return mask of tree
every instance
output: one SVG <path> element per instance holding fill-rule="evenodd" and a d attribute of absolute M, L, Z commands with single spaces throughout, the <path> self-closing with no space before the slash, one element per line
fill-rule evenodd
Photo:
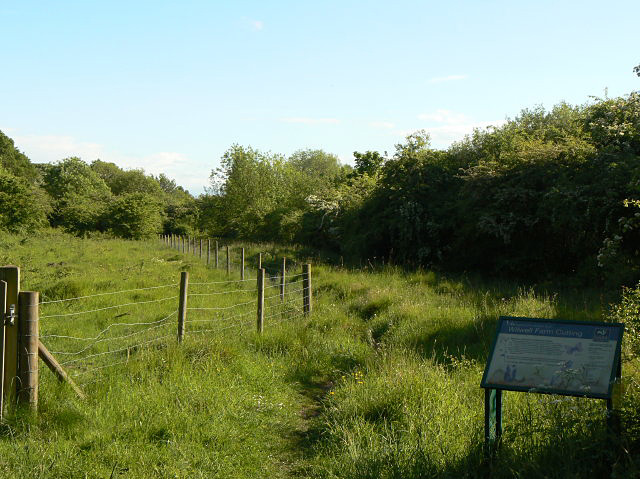
<path fill-rule="evenodd" d="M 44 192 L 31 184 L 24 178 L 19 178 L 8 173 L 0 167 L 0 231 L 4 230 L 14 232 L 23 230 L 30 231 L 46 225 L 47 221 L 46 215 L 48 208 L 48 204 Z"/>
<path fill-rule="evenodd" d="M 111 231 L 116 235 L 124 238 L 137 240 L 141 239 L 150 238 L 161 231 L 162 227 L 162 204 L 154 196 L 143 193 L 128 193 L 119 197 L 114 201 L 112 206 L 109 211 L 109 226 Z"/>
<path fill-rule="evenodd" d="M 211 173 L 211 193 L 222 197 L 217 222 L 222 229 L 211 233 L 248 238 L 258 238 L 265 216 L 274 210 L 286 201 L 289 178 L 284 158 L 280 155 L 259 152 L 253 148 L 234 145 L 225 152 L 221 160 L 221 167 Z"/>
<path fill-rule="evenodd" d="M 355 171 L 359 174 L 367 174 L 371 176 L 378 172 L 386 160 L 386 158 L 374 151 L 367 151 L 364 153 L 360 153 L 356 151 L 353 154 L 355 161 Z"/>
<path fill-rule="evenodd" d="M 90 231 L 105 229 L 104 219 L 112 197 L 111 191 L 103 179 L 84 162 L 76 157 L 71 157 L 52 165 L 43 166 L 44 173 L 43 177 L 45 189 L 53 199 L 53 208 L 50 218 L 52 226 L 61 226 L 73 233 L 80 235 L 84 235 Z"/>
<path fill-rule="evenodd" d="M 137 192 L 151 194 L 160 197 L 162 194 L 162 189 L 157 180 L 152 176 L 145 175 L 142 169 L 123 170 L 113 163 L 104 162 L 99 159 L 91 163 L 91 169 L 97 173 L 105 182 L 109 187 L 114 195 L 119 195 Z"/>
<path fill-rule="evenodd" d="M 0 131 L 0 165 L 9 173 L 17 177 L 24 178 L 28 181 L 33 184 L 39 176 L 37 169 L 30 161 L 28 157 L 19 151 L 15 146 L 13 140 Z"/>

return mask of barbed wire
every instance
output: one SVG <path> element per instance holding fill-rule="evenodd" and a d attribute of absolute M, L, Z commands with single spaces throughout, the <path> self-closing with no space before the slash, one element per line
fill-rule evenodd
<path fill-rule="evenodd" d="M 284 296 L 286 296 L 301 292 L 304 288 L 302 289 L 295 290 L 293 291 L 285 292 Z M 270 299 L 276 298 L 280 298 L 282 296 L 279 294 L 275 295 L 274 295 L 267 297 L 265 297 L 264 300 L 266 301 Z"/>
<path fill-rule="evenodd" d="M 57 300 L 45 301 L 41 301 L 39 305 L 65 302 L 101 296 L 111 295 L 138 291 L 151 290 L 165 288 L 178 285 L 178 283 L 173 283 L 165 285 L 150 287 L 132 289 L 110 292 L 103 293 L 99 293 L 91 295 L 82 296 L 71 298 Z"/>
<path fill-rule="evenodd" d="M 85 356 L 81 358 L 74 359 L 66 361 L 60 363 L 61 365 L 65 365 L 74 363 L 85 360 L 90 358 L 102 356 L 109 354 L 115 354 L 121 352 L 127 351 L 137 347 L 145 345 L 174 335 L 170 334 L 156 338 L 150 340 L 135 344 L 122 348 L 114 350 L 97 353 Z"/>
<path fill-rule="evenodd" d="M 176 309 L 174 312 L 162 319 L 155 321 L 147 322 L 125 323 L 114 323 L 110 325 L 106 328 L 99 332 L 96 336 L 87 338 L 71 336 L 53 334 L 41 335 L 40 339 L 52 338 L 77 340 L 86 341 L 94 340 L 99 338 L 106 332 L 113 327 L 120 326 L 130 326 L 147 325 L 151 325 L 158 324 L 167 320 L 174 315 L 178 313 Z"/>
<path fill-rule="evenodd" d="M 49 315 L 40 316 L 40 319 L 74 316 L 96 312 L 136 305 L 143 304 L 156 303 L 170 300 L 179 298 L 177 296 L 168 297 L 154 300 L 143 301 L 127 303 L 111 306 L 78 312 L 68 313 Z"/>
<path fill-rule="evenodd" d="M 113 341 L 132 337 L 146 332 L 160 328 L 166 326 L 167 322 L 165 321 L 164 323 L 125 335 L 120 336 L 116 337 L 99 339 L 92 343 L 86 346 L 82 349 L 74 352 L 54 351 L 49 351 L 53 354 L 63 355 L 68 356 L 73 356 L 81 354 L 91 348 L 97 344 L 102 342 Z"/>
<path fill-rule="evenodd" d="M 282 301 L 282 302 L 269 305 L 267 309 L 271 309 L 283 306 L 291 303 L 300 301 L 302 299 L 298 297 L 299 298 L 294 298 L 287 301 Z"/>
<path fill-rule="evenodd" d="M 205 282 L 191 282 L 188 284 L 193 285 L 203 285 L 220 284 L 224 284 L 235 283 L 240 282 L 255 281 L 255 278 L 251 278 L 247 279 L 242 280 L 242 279 L 223 281 Z"/>
<path fill-rule="evenodd" d="M 254 310 L 245 313 L 234 315 L 229 317 L 215 318 L 195 320 L 186 320 L 184 324 L 194 323 L 211 322 L 218 321 L 222 321 L 226 322 L 236 318 L 244 317 L 250 315 L 255 315 L 258 313 Z"/>
<path fill-rule="evenodd" d="M 265 286 L 265 290 L 267 289 L 271 289 L 281 287 L 281 283 L 278 283 L 273 285 L 267 286 Z M 286 281 L 285 286 L 290 286 L 295 285 L 302 282 L 301 280 L 297 280 L 298 281 L 289 282 L 287 282 Z"/>
<path fill-rule="evenodd" d="M 251 301 L 240 303 L 226 307 L 189 307 L 185 308 L 189 311 L 190 310 L 213 311 L 219 311 L 232 309 L 238 307 L 244 306 L 250 304 L 254 304 L 255 302 L 256 301 L 252 300 Z"/>
<path fill-rule="evenodd" d="M 254 289 L 242 289 L 238 290 L 234 290 L 218 292 L 206 293 L 188 293 L 188 296 L 212 296 L 229 294 L 234 293 L 254 293 L 257 291 Z"/>
<path fill-rule="evenodd" d="M 250 324 L 251 324 L 255 321 L 253 319 L 248 321 L 235 323 L 236 324 L 226 326 L 222 328 L 214 328 L 202 329 L 190 330 L 189 333 L 190 334 L 209 332 L 219 332 L 240 326 L 244 326 Z"/>

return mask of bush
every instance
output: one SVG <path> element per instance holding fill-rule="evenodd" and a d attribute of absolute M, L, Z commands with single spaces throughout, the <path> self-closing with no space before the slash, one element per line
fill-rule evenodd
<path fill-rule="evenodd" d="M 630 352 L 634 355 L 640 354 L 640 283 L 638 283 L 635 288 L 625 288 L 621 302 L 613 306 L 610 317 L 613 321 L 620 322 L 625 324 L 625 338 L 630 348 Z"/>

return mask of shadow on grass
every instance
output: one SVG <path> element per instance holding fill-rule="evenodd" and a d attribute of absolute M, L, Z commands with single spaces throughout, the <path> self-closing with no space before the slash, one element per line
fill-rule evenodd
<path fill-rule="evenodd" d="M 491 343 L 493 339 L 497 325 L 497 317 L 482 316 L 461 326 L 449 325 L 444 325 L 436 330 L 424 331 L 414 330 L 397 340 L 400 344 L 415 351 L 424 358 L 431 358 L 442 364 L 449 364 L 455 359 L 465 359 L 481 362 L 486 361 Z"/>

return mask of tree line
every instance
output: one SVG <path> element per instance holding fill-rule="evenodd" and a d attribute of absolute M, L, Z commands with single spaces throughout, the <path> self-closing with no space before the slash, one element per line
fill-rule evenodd
<path fill-rule="evenodd" d="M 157 233 L 203 234 L 230 238 L 297 243 L 321 248 L 352 259 L 374 257 L 401 264 L 541 279 L 566 275 L 590 281 L 610 278 L 618 284 L 636 281 L 640 275 L 640 94 L 636 92 L 622 97 L 598 99 L 577 107 L 562 102 L 548 111 L 541 107 L 525 110 L 500 126 L 480 129 L 445 150 L 431 148 L 428 133 L 419 130 L 395 146 L 395 152 L 354 152 L 354 167 L 341 164 L 336 156 L 320 150 L 299 150 L 288 157 L 235 144 L 224 153 L 220 167 L 212 172 L 207 192 L 195 198 L 164 175 L 155 177 L 97 160 L 90 164 L 73 157 L 52 165 L 33 165 L 5 135 L 0 135 L 0 229 L 31 229 L 50 224 L 83 236 L 97 230 L 128 238 L 140 238 Z"/>

